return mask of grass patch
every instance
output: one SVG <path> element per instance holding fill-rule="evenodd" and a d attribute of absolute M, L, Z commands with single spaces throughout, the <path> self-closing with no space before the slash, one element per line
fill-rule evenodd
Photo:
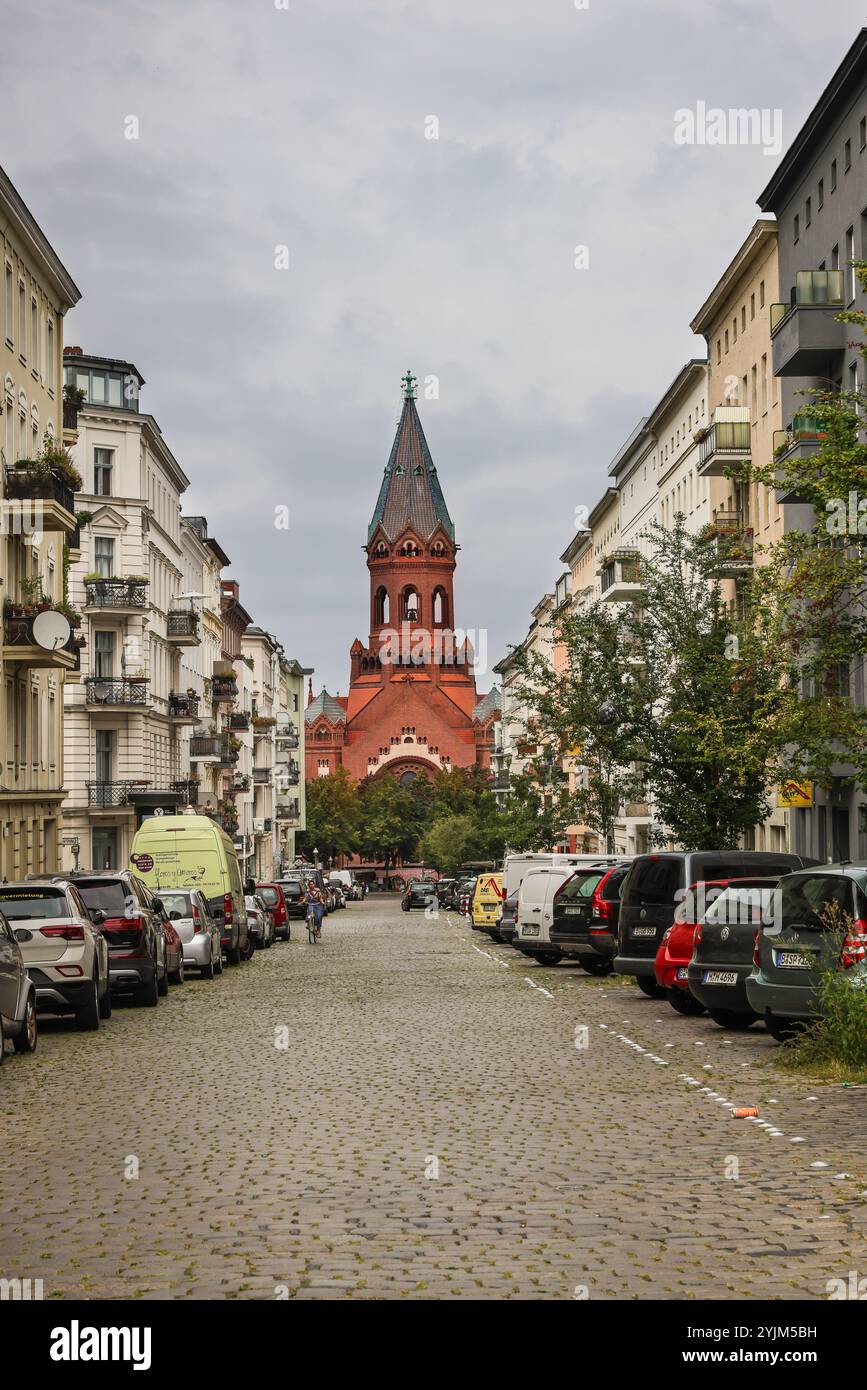
<path fill-rule="evenodd" d="M 850 974 L 848 970 L 833 969 L 821 971 L 817 990 L 822 1017 L 813 1022 L 782 1044 L 775 1062 L 783 1070 L 802 1073 L 833 1082 L 856 1084 L 867 1084 L 867 990 L 864 973 Z"/>

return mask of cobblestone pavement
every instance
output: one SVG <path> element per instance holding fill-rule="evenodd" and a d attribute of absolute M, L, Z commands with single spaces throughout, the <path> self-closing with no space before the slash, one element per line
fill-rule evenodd
<path fill-rule="evenodd" d="M 761 1029 L 728 1037 L 707 1020 L 684 1019 L 623 983 L 593 979 L 575 967 L 542 968 L 475 933 L 458 917 L 400 913 L 394 901 L 372 899 L 327 918 L 318 947 L 294 938 L 213 982 L 190 980 L 153 1011 L 120 1006 L 98 1034 L 80 1034 L 64 1023 L 45 1023 L 35 1057 L 8 1057 L 0 1075 L 0 1125 L 5 1135 L 0 1224 L 0 1277 L 43 1278 L 45 1297 L 324 1298 L 822 1298 L 828 1281 L 864 1267 L 867 1182 L 863 1088 L 822 1087 L 779 1076 L 767 1066 L 775 1046 Z M 733 1120 L 722 1101 L 758 1105 L 761 1124 Z"/>

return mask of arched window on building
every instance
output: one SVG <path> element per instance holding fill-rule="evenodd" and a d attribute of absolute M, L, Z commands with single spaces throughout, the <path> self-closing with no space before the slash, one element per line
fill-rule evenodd
<path fill-rule="evenodd" d="M 416 622 L 420 621 L 421 608 L 419 596 L 417 592 L 412 586 L 403 591 L 402 602 L 402 619 Z"/>
<path fill-rule="evenodd" d="M 384 586 L 380 586 L 376 591 L 374 599 L 374 624 L 378 626 L 389 623 L 389 599 L 387 590 Z"/>
<path fill-rule="evenodd" d="M 447 625 L 449 620 L 447 596 L 443 588 L 437 587 L 434 592 L 433 597 L 433 622 L 435 626 L 440 626 Z"/>

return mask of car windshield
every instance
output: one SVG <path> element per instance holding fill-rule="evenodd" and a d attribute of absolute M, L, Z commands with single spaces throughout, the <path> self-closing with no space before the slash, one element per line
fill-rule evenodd
<path fill-rule="evenodd" d="M 607 869 L 578 870 L 564 883 L 558 895 L 560 899 L 572 900 L 591 897 L 596 888 L 608 871 Z"/>
<path fill-rule="evenodd" d="M 752 886 L 728 887 L 712 902 L 705 912 L 704 921 L 705 925 L 757 925 L 773 911 L 776 885 L 760 886 Z"/>
<path fill-rule="evenodd" d="M 22 889 L 4 887 L 0 889 L 0 903 L 7 919 L 14 921 L 51 917 L 67 917 L 71 915 L 65 893 L 62 889 L 43 888 L 33 889 Z"/>
<path fill-rule="evenodd" d="M 840 920 L 841 914 L 854 917 L 852 881 L 842 875 L 817 875 L 784 879 L 781 884 L 781 915 L 783 928 L 800 926 L 807 926 L 815 930 L 838 929 L 846 924 Z"/>
<path fill-rule="evenodd" d="M 268 906 L 276 905 L 278 901 L 278 894 L 276 888 L 264 887 L 259 888 L 259 894 Z"/>
<path fill-rule="evenodd" d="M 284 895 L 288 898 L 296 898 L 302 896 L 302 892 L 301 885 L 297 883 L 291 883 L 284 886 Z"/>
<path fill-rule="evenodd" d="M 170 915 L 174 912 L 178 913 L 180 918 L 192 917 L 191 897 L 187 894 L 162 890 L 159 895 L 166 912 Z"/>
<path fill-rule="evenodd" d="M 651 905 L 667 905 L 674 902 L 675 894 L 680 886 L 683 869 L 681 860 L 677 858 L 668 859 L 652 857 L 636 865 L 628 880 L 627 890 L 623 897 L 624 906 L 644 904 Z"/>
<path fill-rule="evenodd" d="M 76 879 L 76 886 L 89 910 L 100 909 L 109 917 L 121 917 L 127 915 L 127 902 L 124 883 L 120 880 L 82 882 Z M 131 911 L 138 911 L 138 901 L 133 898 L 131 904 Z"/>

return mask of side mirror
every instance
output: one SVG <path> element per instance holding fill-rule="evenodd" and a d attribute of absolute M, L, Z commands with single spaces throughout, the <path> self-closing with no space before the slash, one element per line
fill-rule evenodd
<path fill-rule="evenodd" d="M 106 913 L 101 909 L 92 909 L 90 914 L 92 922 L 96 926 L 100 926 L 104 924 L 106 920 Z"/>

